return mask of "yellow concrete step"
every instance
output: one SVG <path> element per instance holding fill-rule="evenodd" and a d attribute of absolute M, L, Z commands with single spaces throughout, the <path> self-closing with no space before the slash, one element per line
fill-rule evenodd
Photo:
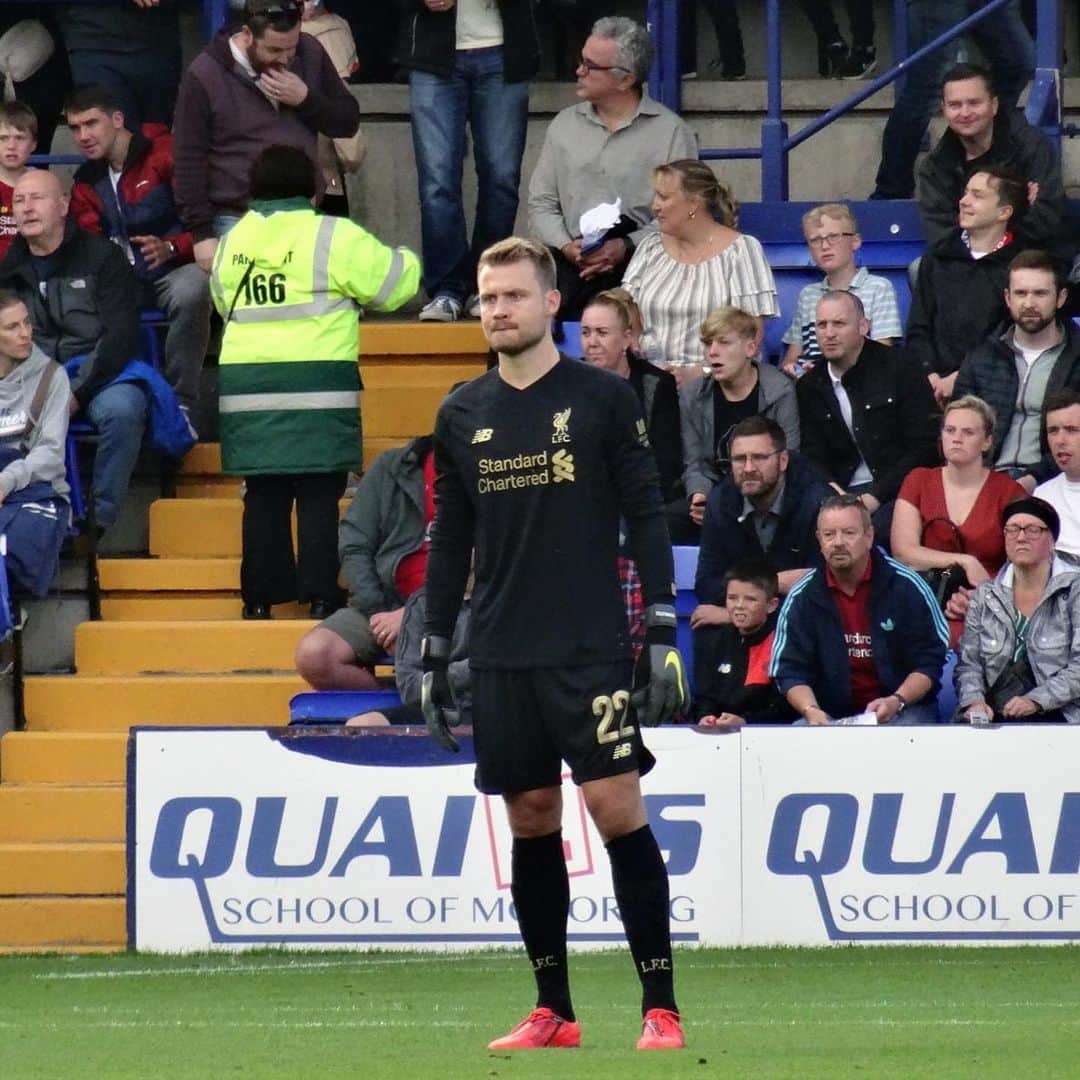
<path fill-rule="evenodd" d="M 281 672 L 293 670 L 296 642 L 317 623 L 309 619 L 255 621 L 190 621 L 180 628 L 168 621 L 129 622 L 83 622 L 75 630 L 75 665 L 79 675 L 115 675 L 149 673 Z"/>
<path fill-rule="evenodd" d="M 232 675 L 90 676 L 34 676 L 26 678 L 26 710 L 29 728 L 34 732 L 125 732 L 133 725 L 186 726 L 282 726 L 288 723 L 288 700 L 295 694 L 311 688 L 296 674 L 280 673 L 269 675 Z"/>
<path fill-rule="evenodd" d="M 176 496 L 183 499 L 198 498 L 240 498 L 242 480 L 237 477 L 214 476 L 179 477 L 176 487 Z"/>
<path fill-rule="evenodd" d="M 97 784 L 124 783 L 126 775 L 127 732 L 51 731 L 34 730 L 7 733 L 0 741 L 0 777 L 4 784 Z M 81 720 L 82 705 L 73 710 L 70 703 L 61 702 L 72 714 L 71 719 L 76 726 Z"/>
<path fill-rule="evenodd" d="M 126 941 L 106 944 L 82 945 L 67 945 L 61 942 L 53 942 L 37 946 L 7 946 L 0 944 L 0 955 L 9 956 L 19 956 L 61 953 L 67 955 L 81 955 L 118 954 L 126 952 Z"/>
<path fill-rule="evenodd" d="M 103 558 L 98 562 L 100 583 L 103 591 L 153 592 L 158 591 L 178 592 L 186 590 L 216 592 L 237 591 L 240 583 L 240 557 L 171 558 Z"/>
<path fill-rule="evenodd" d="M 241 552 L 241 533 L 242 503 L 240 499 L 157 499 L 150 507 L 149 518 L 150 552 L 152 556 L 194 558 L 239 556 Z"/>
<path fill-rule="evenodd" d="M 180 476 L 203 475 L 217 475 L 221 473 L 220 443 L 201 442 L 194 445 L 185 456 L 180 465 L 179 472 Z"/>
<path fill-rule="evenodd" d="M 126 875 L 124 843 L 22 843 L 0 842 L 0 895 L 15 896 L 42 894 L 65 895 L 116 895 L 125 892 Z"/>
<path fill-rule="evenodd" d="M 64 952 L 114 949 L 126 946 L 126 906 L 123 897 L 71 897 L 28 896 L 0 898 L 0 952 L 9 952 L 53 948 Z"/>
<path fill-rule="evenodd" d="M 366 387 L 368 383 L 368 369 L 364 364 L 388 357 L 405 357 L 417 364 L 430 359 L 445 361 L 447 357 L 475 355 L 486 356 L 488 346 L 478 320 L 467 320 L 446 324 L 427 322 L 396 320 L 363 321 L 360 326 L 360 365 Z"/>
<path fill-rule="evenodd" d="M 170 621 L 185 622 L 205 620 L 222 621 L 229 620 L 236 621 L 242 619 L 242 603 L 238 591 L 230 594 L 216 594 L 166 593 L 147 596 L 130 594 L 107 596 L 102 599 L 102 614 L 105 621 Z M 273 606 L 274 618 L 280 620 L 310 619 L 309 606 L 294 603 Z"/>
<path fill-rule="evenodd" d="M 160 499 L 151 504 L 149 516 L 149 550 L 152 557 L 196 559 L 238 557 L 241 553 L 241 527 L 243 504 L 241 499 L 211 498 Z M 344 514 L 351 500 L 344 497 L 339 503 L 339 516 Z M 293 517 L 293 542 L 296 543 L 295 511 Z"/>
<path fill-rule="evenodd" d="M 0 783 L 0 842 L 76 842 L 123 841 L 125 833 L 125 789 L 122 784 L 85 786 L 63 786 L 55 784 L 20 785 Z"/>

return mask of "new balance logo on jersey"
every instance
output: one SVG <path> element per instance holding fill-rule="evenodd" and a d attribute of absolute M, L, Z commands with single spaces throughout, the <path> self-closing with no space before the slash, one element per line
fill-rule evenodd
<path fill-rule="evenodd" d="M 489 428 L 481 428 L 476 431 L 471 441 L 472 444 L 478 444 L 487 442 L 491 440 L 493 436 L 493 429 Z"/>
<path fill-rule="evenodd" d="M 612 760 L 617 761 L 629 756 L 632 751 L 632 747 L 630 743 L 623 742 L 617 745 L 612 752 Z"/>
<path fill-rule="evenodd" d="M 574 460 L 573 455 L 564 450 L 558 450 L 552 456 L 552 466 L 554 483 L 567 482 L 573 482 L 575 478 L 574 473 Z"/>
<path fill-rule="evenodd" d="M 558 412 L 553 415 L 553 425 L 552 444 L 558 444 L 570 443 L 571 439 L 568 428 L 571 412 L 571 406 Z"/>

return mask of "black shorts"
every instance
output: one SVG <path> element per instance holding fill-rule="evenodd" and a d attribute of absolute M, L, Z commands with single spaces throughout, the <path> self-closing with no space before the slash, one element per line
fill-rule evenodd
<path fill-rule="evenodd" d="M 569 765 L 576 784 L 637 770 L 644 775 L 656 761 L 642 742 L 639 727 L 629 702 L 632 674 L 630 660 L 589 666 L 519 670 L 472 670 L 473 722 L 477 789 L 488 794 L 507 794 L 561 785 L 563 760 Z"/>

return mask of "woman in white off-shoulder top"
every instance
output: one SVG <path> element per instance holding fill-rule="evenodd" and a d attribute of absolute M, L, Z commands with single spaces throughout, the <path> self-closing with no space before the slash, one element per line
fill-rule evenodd
<path fill-rule="evenodd" d="M 670 368 L 681 384 L 699 375 L 706 360 L 699 327 L 710 312 L 723 305 L 740 308 L 762 320 L 779 314 L 775 282 L 759 241 L 737 231 L 737 204 L 730 190 L 719 181 L 706 163 L 688 158 L 663 165 L 654 171 L 652 207 L 658 228 L 638 244 L 622 281 L 640 308 L 652 360 Z"/>

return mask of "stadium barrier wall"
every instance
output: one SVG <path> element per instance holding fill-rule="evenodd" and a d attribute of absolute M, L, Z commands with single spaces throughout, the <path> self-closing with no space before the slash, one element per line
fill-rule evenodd
<path fill-rule="evenodd" d="M 645 733 L 658 765 L 643 781 L 648 813 L 670 871 L 672 935 L 680 945 L 819 945 L 854 942 L 1050 943 L 1080 940 L 1080 796 L 1073 767 L 1076 732 L 1066 727 L 1021 725 L 993 729 L 755 729 L 727 735 L 667 727 Z M 287 730 L 144 728 L 131 732 L 128 765 L 128 916 L 130 945 L 141 950 L 180 951 L 261 947 L 451 948 L 516 945 L 519 940 L 509 890 L 510 839 L 501 800 L 475 792 L 470 739 L 451 757 L 416 730 L 336 733 Z M 606 856 L 577 790 L 567 780 L 564 839 L 572 889 L 570 936 L 573 948 L 608 947 L 623 942 Z"/>

